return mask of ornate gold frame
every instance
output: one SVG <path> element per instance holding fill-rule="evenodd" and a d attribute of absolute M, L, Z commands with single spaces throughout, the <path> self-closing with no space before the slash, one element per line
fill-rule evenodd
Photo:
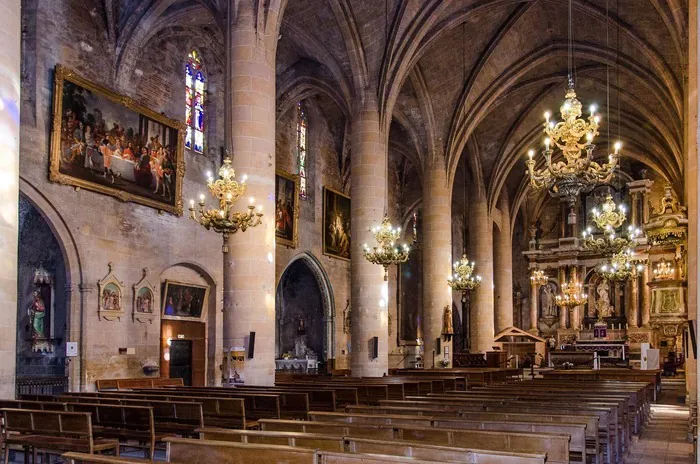
<path fill-rule="evenodd" d="M 161 300 L 160 310 L 161 320 L 175 320 L 188 321 L 203 322 L 209 320 L 206 315 L 209 308 L 209 299 L 210 286 L 185 282 L 170 280 L 165 279 L 162 283 L 162 293 L 160 296 Z M 170 284 L 205 289 L 203 300 L 202 312 L 199 317 L 173 316 L 165 315 L 166 303 L 162 301 L 162 300 L 167 298 L 168 288 Z"/>
<path fill-rule="evenodd" d="M 351 197 L 341 192 L 334 189 L 330 188 L 324 186 L 322 190 L 323 199 L 322 200 L 322 254 L 333 258 L 342 260 L 347 261 L 351 261 L 351 259 L 347 258 L 334 254 L 326 252 L 325 228 L 326 220 L 326 191 L 329 191 L 335 194 L 346 198 L 351 201 Z M 351 238 L 351 256 L 352 254 L 352 236 Z M 349 220 L 352 221 L 352 216 Z"/>
<path fill-rule="evenodd" d="M 300 203 L 299 188 L 300 180 L 298 175 L 294 175 L 281 170 L 276 170 L 276 176 L 279 176 L 287 180 L 294 182 L 294 195 L 293 225 L 293 237 L 292 241 L 278 237 L 275 233 L 275 240 L 277 245 L 286 246 L 290 248 L 297 248 L 298 244 L 298 225 L 300 214 Z M 275 178 L 275 208 L 276 206 L 277 182 Z"/>
<path fill-rule="evenodd" d="M 133 202 L 171 213 L 179 216 L 183 214 L 182 187 L 185 170 L 183 137 L 184 129 L 184 123 L 166 117 L 135 102 L 132 98 L 118 94 L 104 87 L 90 82 L 65 66 L 57 64 L 55 70 L 53 104 L 53 117 L 51 137 L 50 164 L 49 177 L 50 181 L 85 189 L 112 196 L 124 202 Z M 175 204 L 173 205 L 126 192 L 122 190 L 102 185 L 66 174 L 60 173 L 62 120 L 63 110 L 63 93 L 64 81 L 68 81 L 107 98 L 157 122 L 177 130 L 177 148 L 175 152 L 176 177 L 175 186 Z"/>

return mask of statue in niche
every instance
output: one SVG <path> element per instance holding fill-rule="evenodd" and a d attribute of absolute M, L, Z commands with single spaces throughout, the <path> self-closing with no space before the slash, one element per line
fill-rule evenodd
<path fill-rule="evenodd" d="M 454 333 L 453 324 L 452 311 L 451 304 L 449 304 L 444 307 L 443 314 L 442 334 L 449 340 Z"/>
<path fill-rule="evenodd" d="M 300 315 L 297 318 L 297 334 L 300 335 L 304 335 L 306 334 L 306 330 L 304 318 Z"/>
<path fill-rule="evenodd" d="M 547 318 L 557 317 L 558 316 L 553 289 L 551 284 L 546 284 L 542 286 L 541 296 L 540 294 L 541 301 L 542 311 L 543 316 Z"/>
<path fill-rule="evenodd" d="M 598 297 L 596 303 L 596 308 L 598 312 L 599 318 L 610 316 L 612 313 L 613 308 L 610 302 L 609 290 L 610 290 L 609 284 L 607 280 L 603 280 L 596 288 L 596 290 Z"/>
<path fill-rule="evenodd" d="M 34 340 L 46 338 L 44 320 L 46 313 L 46 307 L 42 297 L 38 291 L 34 291 L 32 295 L 34 299 L 28 309 L 28 314 L 30 318 L 30 322 L 32 329 L 32 339 Z"/>

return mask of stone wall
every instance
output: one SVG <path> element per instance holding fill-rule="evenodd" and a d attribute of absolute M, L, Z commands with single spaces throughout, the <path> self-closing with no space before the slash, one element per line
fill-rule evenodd
<path fill-rule="evenodd" d="M 77 250 L 77 262 L 67 269 L 74 295 L 69 309 L 70 341 L 80 341 L 81 360 L 70 365 L 73 390 L 82 387 L 93 388 L 95 378 L 141 376 L 140 365 L 143 360 L 159 355 L 159 321 L 140 325 L 127 316 L 118 321 L 100 320 L 97 313 L 97 281 L 107 274 L 109 261 L 114 263 L 116 275 L 126 286 L 126 295 L 131 295 L 131 286 L 141 278 L 141 268 L 151 269 L 150 278 L 156 286 L 163 271 L 179 263 L 190 263 L 205 271 L 215 281 L 220 282 L 222 273 L 221 242 L 216 234 L 206 231 L 185 217 L 163 214 L 152 208 L 121 202 L 114 198 L 49 182 L 47 178 L 53 92 L 53 68 L 59 63 L 68 66 L 97 84 L 112 88 L 117 72 L 127 70 L 129 84 L 115 90 L 146 103 L 152 110 L 181 121 L 184 115 L 184 79 L 182 71 L 188 50 L 188 40 L 171 39 L 170 45 L 166 47 L 155 41 L 143 47 L 139 59 L 124 58 L 116 69 L 114 54 L 98 14 L 77 0 L 61 0 L 42 2 L 28 0 L 23 11 L 24 34 L 22 115 L 20 173 L 29 195 L 38 197 L 62 223 L 63 230 L 57 238 L 65 247 L 69 244 Z M 185 152 L 186 171 L 182 196 L 185 201 L 204 191 L 204 171 L 213 169 L 222 141 L 217 127 L 221 127 L 221 93 L 212 84 L 207 98 L 211 102 L 206 144 L 210 149 L 211 157 Z M 210 81 L 216 82 L 218 72 L 213 52 L 208 49 L 201 51 L 207 63 Z M 119 355 L 118 348 L 135 347 L 135 355 Z M 131 311 L 131 296 L 124 298 L 126 313 Z M 221 297 L 212 300 L 219 307 Z"/>
<path fill-rule="evenodd" d="M 343 118 L 336 114 L 336 108 L 324 97 L 313 97 L 304 101 L 308 120 L 307 173 L 308 198 L 300 200 L 300 218 L 298 228 L 299 243 L 295 249 L 278 244 L 276 254 L 276 279 L 278 283 L 289 263 L 300 254 L 307 253 L 316 258 L 328 278 L 332 292 L 334 305 L 335 359 L 336 368 L 348 368 L 350 335 L 343 332 L 343 311 L 350 300 L 350 262 L 324 255 L 322 249 L 323 186 L 349 194 L 349 183 L 344 186 L 339 166 L 339 154 L 341 150 L 344 125 Z M 276 165 L 278 170 L 293 174 L 298 174 L 298 162 L 296 153 L 297 127 L 297 119 L 296 106 L 278 117 L 276 131 Z"/>

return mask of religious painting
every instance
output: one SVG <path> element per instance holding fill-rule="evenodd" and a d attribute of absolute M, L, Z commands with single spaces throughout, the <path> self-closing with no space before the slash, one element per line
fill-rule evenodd
<path fill-rule="evenodd" d="M 207 301 L 209 287 L 193 284 L 166 280 L 163 284 L 162 298 L 163 317 L 169 319 L 200 320 Z"/>
<path fill-rule="evenodd" d="M 109 273 L 102 279 L 98 283 L 99 294 L 98 313 L 100 317 L 107 320 L 120 319 L 124 314 L 124 310 L 122 301 L 124 285 L 116 276 L 114 272 L 114 264 L 110 262 L 108 265 Z"/>
<path fill-rule="evenodd" d="M 323 239 L 323 254 L 339 259 L 350 260 L 351 233 L 350 198 L 340 192 L 324 187 L 323 192 L 323 231 L 322 235 Z"/>
<path fill-rule="evenodd" d="M 57 65 L 55 72 L 53 122 L 50 164 L 50 180 L 56 182 L 113 196 L 123 201 L 134 202 L 179 215 L 183 212 L 181 193 L 184 171 L 183 148 L 183 124 L 139 105 L 132 100 L 86 80 L 64 66 Z"/>
<path fill-rule="evenodd" d="M 134 321 L 143 322 L 152 322 L 153 319 L 157 317 L 157 310 L 156 312 L 157 303 L 155 295 L 156 288 L 148 281 L 147 276 L 148 271 L 146 267 L 142 271 L 142 279 L 133 286 L 134 295 L 132 316 Z"/>
<path fill-rule="evenodd" d="M 281 171 L 277 171 L 275 179 L 275 231 L 276 243 L 287 247 L 296 248 L 298 241 L 299 195 L 299 177 Z"/>

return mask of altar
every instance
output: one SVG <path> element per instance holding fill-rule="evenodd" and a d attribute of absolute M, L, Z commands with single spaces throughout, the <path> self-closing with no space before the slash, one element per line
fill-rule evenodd
<path fill-rule="evenodd" d="M 298 372 L 306 374 L 309 373 L 317 373 L 319 362 L 317 359 L 312 359 L 308 358 L 296 359 L 291 358 L 287 359 L 283 358 L 275 360 L 276 366 L 276 371 L 285 372 Z"/>

